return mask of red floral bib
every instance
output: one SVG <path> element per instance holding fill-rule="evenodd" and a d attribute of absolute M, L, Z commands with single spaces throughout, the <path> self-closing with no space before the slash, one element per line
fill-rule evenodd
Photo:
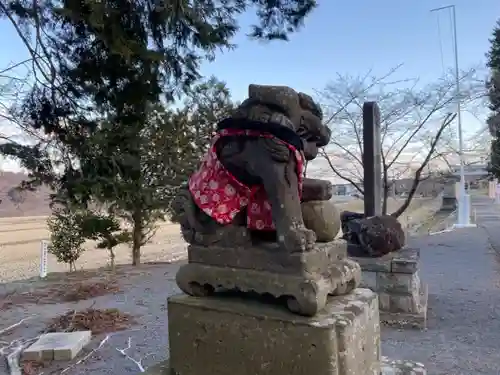
<path fill-rule="evenodd" d="M 266 193 L 262 185 L 248 187 L 237 180 L 222 164 L 217 157 L 215 145 L 220 138 L 227 136 L 255 136 L 276 139 L 284 144 L 293 152 L 296 159 L 296 171 L 298 178 L 299 196 L 302 190 L 304 159 L 303 154 L 293 146 L 277 138 L 271 134 L 248 130 L 225 129 L 218 132 L 212 140 L 212 146 L 203 158 L 200 168 L 189 178 L 189 189 L 197 206 L 204 212 L 222 225 L 230 224 L 234 218 L 243 208 L 247 207 L 247 228 L 255 230 L 273 231 L 275 227 L 272 219 L 271 206 Z"/>

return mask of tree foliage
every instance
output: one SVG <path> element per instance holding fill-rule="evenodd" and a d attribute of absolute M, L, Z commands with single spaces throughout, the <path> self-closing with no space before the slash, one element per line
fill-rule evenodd
<path fill-rule="evenodd" d="M 82 233 L 81 222 L 82 214 L 77 210 L 73 210 L 66 208 L 55 209 L 48 221 L 48 227 L 50 231 L 50 243 L 48 250 L 51 254 L 55 255 L 58 261 L 68 264 L 70 271 L 76 271 L 76 262 L 80 257 L 84 251 L 85 238 Z"/>
<path fill-rule="evenodd" d="M 500 19 L 493 31 L 490 41 L 491 44 L 490 49 L 487 55 L 487 65 L 490 70 L 490 77 L 487 83 L 489 102 L 489 108 L 491 112 L 487 120 L 488 127 L 492 137 L 489 167 L 490 174 L 496 178 L 500 178 L 500 94 Z"/>
<path fill-rule="evenodd" d="M 205 147 L 214 122 L 230 108 L 229 93 L 223 84 L 213 79 L 193 87 L 199 79 L 199 65 L 203 60 L 212 59 L 216 50 L 234 48 L 230 41 L 238 29 L 237 17 L 248 9 L 256 10 L 258 22 L 252 26 L 250 36 L 259 40 L 284 40 L 301 26 L 304 18 L 316 5 L 315 0 L 273 1 L 241 0 L 193 2 L 180 0 L 169 2 L 154 0 L 92 0 L 83 2 L 72 0 L 34 2 L 23 0 L 9 0 L 0 3 L 0 15 L 10 21 L 31 54 L 36 82 L 29 95 L 12 110 L 25 128 L 35 135 L 31 144 L 7 143 L 0 145 L 0 153 L 17 159 L 29 172 L 29 180 L 22 186 L 30 190 L 47 183 L 54 191 L 52 202 L 54 209 L 73 207 L 86 211 L 91 204 L 101 205 L 112 218 L 124 219 L 132 227 L 130 235 L 134 265 L 140 263 L 140 249 L 154 233 L 154 224 L 168 212 L 170 200 L 176 189 L 190 173 Z M 187 95 L 186 107 L 174 110 L 166 105 L 183 94 Z M 117 228 L 109 223 L 107 232 Z"/>
<path fill-rule="evenodd" d="M 115 267 L 115 247 L 121 244 L 130 242 L 131 238 L 130 231 L 122 228 L 118 219 L 111 215 L 88 210 L 78 217 L 77 224 L 81 231 L 82 238 L 98 241 L 97 248 L 108 250 L 109 255 L 111 269 Z"/>
<path fill-rule="evenodd" d="M 193 136 L 194 138 L 192 142 L 196 145 L 195 156 L 198 159 L 202 157 L 208 148 L 217 124 L 220 120 L 229 116 L 236 107 L 238 103 L 233 103 L 230 92 L 225 83 L 212 76 L 208 79 L 195 86 L 190 90 L 184 103 L 187 112 L 189 116 L 189 121 L 194 132 Z"/>

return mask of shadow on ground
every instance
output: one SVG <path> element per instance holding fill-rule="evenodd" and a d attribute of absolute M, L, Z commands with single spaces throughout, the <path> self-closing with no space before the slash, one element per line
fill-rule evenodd
<path fill-rule="evenodd" d="M 425 363 L 429 374 L 438 375 L 462 375 L 481 374 L 496 375 L 500 373 L 500 354 L 498 347 L 500 340 L 500 297 L 499 282 L 500 278 L 498 260 L 490 244 L 486 230 L 482 228 L 459 230 L 441 234 L 413 239 L 414 245 L 421 247 L 421 277 L 429 286 L 428 330 L 424 331 L 400 331 L 390 328 L 382 328 L 383 354 L 395 358 L 403 358 Z M 496 230 L 500 232 L 500 224 Z"/>

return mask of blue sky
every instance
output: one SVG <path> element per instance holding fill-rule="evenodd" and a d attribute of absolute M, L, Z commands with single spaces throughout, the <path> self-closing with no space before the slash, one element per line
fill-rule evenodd
<path fill-rule="evenodd" d="M 241 18 L 242 32 L 234 39 L 238 49 L 218 54 L 215 61 L 203 65 L 202 72 L 205 76 L 214 75 L 227 82 L 235 99 L 240 100 L 245 97 L 249 83 L 282 84 L 291 86 L 298 90 L 310 93 L 315 89 L 321 89 L 338 74 L 362 75 L 372 68 L 374 75 L 384 74 L 397 65 L 404 64 L 397 72 L 397 79 L 420 78 L 421 82 L 430 82 L 443 74 L 443 63 L 446 68 L 453 68 L 453 54 L 450 12 L 429 13 L 431 9 L 452 4 L 456 4 L 459 50 L 459 64 L 464 69 L 484 62 L 489 45 L 489 39 L 496 20 L 500 18 L 500 0 L 456 0 L 452 3 L 435 0 L 353 0 L 347 1 L 319 0 L 319 6 L 306 21 L 305 26 L 300 32 L 291 36 L 290 42 L 276 42 L 264 44 L 249 40 L 245 35 L 256 16 L 248 14 Z M 0 23 L 0 34 L 2 50 L 0 57 L 0 68 L 27 58 L 27 53 L 9 23 L 2 19 Z M 473 117 L 466 114 L 464 118 L 464 127 L 469 129 L 481 126 Z M 438 32 L 438 16 L 441 30 L 441 39 Z"/>
<path fill-rule="evenodd" d="M 352 0 L 348 1 L 320 0 L 319 6 L 307 20 L 301 32 L 293 35 L 289 43 L 277 42 L 270 44 L 261 44 L 250 41 L 240 34 L 235 40 L 239 49 L 218 55 L 216 61 L 204 67 L 203 72 L 208 75 L 213 74 L 226 81 L 238 100 L 244 97 L 248 83 L 256 82 L 272 84 L 286 84 L 306 92 L 321 88 L 338 73 L 356 75 L 365 73 L 371 68 L 375 74 L 383 74 L 402 62 L 404 66 L 397 72 L 403 78 L 420 78 L 425 81 L 439 77 L 443 72 L 438 33 L 438 15 L 429 11 L 434 8 L 454 4 L 437 0 Z M 460 67 L 465 68 L 482 61 L 489 46 L 488 40 L 496 21 L 500 16 L 500 0 L 455 0 L 457 19 Z M 439 11 L 444 62 L 445 66 L 451 69 L 454 65 L 450 16 L 448 11 Z M 247 16 L 242 23 L 243 27 L 251 22 L 251 17 Z"/>
<path fill-rule="evenodd" d="M 319 0 L 319 6 L 306 21 L 305 26 L 300 32 L 292 36 L 290 42 L 276 42 L 265 44 L 248 40 L 244 34 L 254 19 L 249 13 L 241 19 L 242 31 L 233 41 L 239 46 L 236 50 L 218 54 L 215 61 L 204 65 L 202 71 L 205 75 L 214 75 L 227 82 L 236 99 L 243 99 L 249 83 L 285 84 L 306 92 L 323 87 L 327 81 L 335 77 L 336 73 L 358 75 L 372 69 L 375 74 L 383 74 L 400 63 L 405 64 L 397 73 L 403 78 L 420 78 L 424 81 L 431 80 L 441 75 L 443 71 L 438 34 L 437 14 L 430 13 L 430 9 L 452 4 L 437 0 L 353 0 L 347 1 Z M 496 21 L 500 16 L 500 0 L 456 0 L 460 66 L 464 68 L 485 60 L 484 55 L 489 47 L 488 39 Z M 9 23 L 2 19 L 0 26 L 2 49 L 0 56 L 0 67 L 5 67 L 11 62 L 19 62 L 28 55 Z M 448 11 L 443 11 L 439 14 L 445 67 L 453 67 L 451 27 Z"/>

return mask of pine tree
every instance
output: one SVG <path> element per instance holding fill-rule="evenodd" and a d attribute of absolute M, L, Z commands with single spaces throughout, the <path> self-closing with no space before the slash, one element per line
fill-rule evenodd
<path fill-rule="evenodd" d="M 199 66 L 203 60 L 213 58 L 216 50 L 233 48 L 231 41 L 238 29 L 237 16 L 248 10 L 256 11 L 257 21 L 249 36 L 262 40 L 284 40 L 301 26 L 304 19 L 316 5 L 316 0 L 230 0 L 226 1 L 98 0 L 49 0 L 38 3 L 25 0 L 0 1 L 0 18 L 5 17 L 15 24 L 38 69 L 37 83 L 25 101 L 18 106 L 19 116 L 27 128 L 40 137 L 36 145 L 0 144 L 0 153 L 18 159 L 30 173 L 29 188 L 35 188 L 41 184 L 48 184 L 56 191 L 51 202 L 60 206 L 85 207 L 96 201 L 131 224 L 133 264 L 140 263 L 140 248 L 147 241 L 156 221 L 165 215 L 172 191 L 185 177 L 193 165 L 183 162 L 192 160 L 190 119 L 195 117 L 187 111 L 169 111 L 167 104 L 183 93 L 190 93 L 190 88 L 200 79 Z M 203 92 L 224 92 L 224 87 L 214 83 L 215 91 L 210 86 L 202 87 Z M 200 112 L 205 108 L 203 102 L 191 102 Z M 161 113 L 161 121 L 155 116 L 154 111 Z"/>
<path fill-rule="evenodd" d="M 490 40 L 491 46 L 487 56 L 488 60 L 487 65 L 490 70 L 491 77 L 487 83 L 488 93 L 490 103 L 489 106 L 491 113 L 487 120 L 487 122 L 492 139 L 489 167 L 490 174 L 496 178 L 500 178 L 500 20 L 499 20 L 493 32 L 493 36 Z"/>

